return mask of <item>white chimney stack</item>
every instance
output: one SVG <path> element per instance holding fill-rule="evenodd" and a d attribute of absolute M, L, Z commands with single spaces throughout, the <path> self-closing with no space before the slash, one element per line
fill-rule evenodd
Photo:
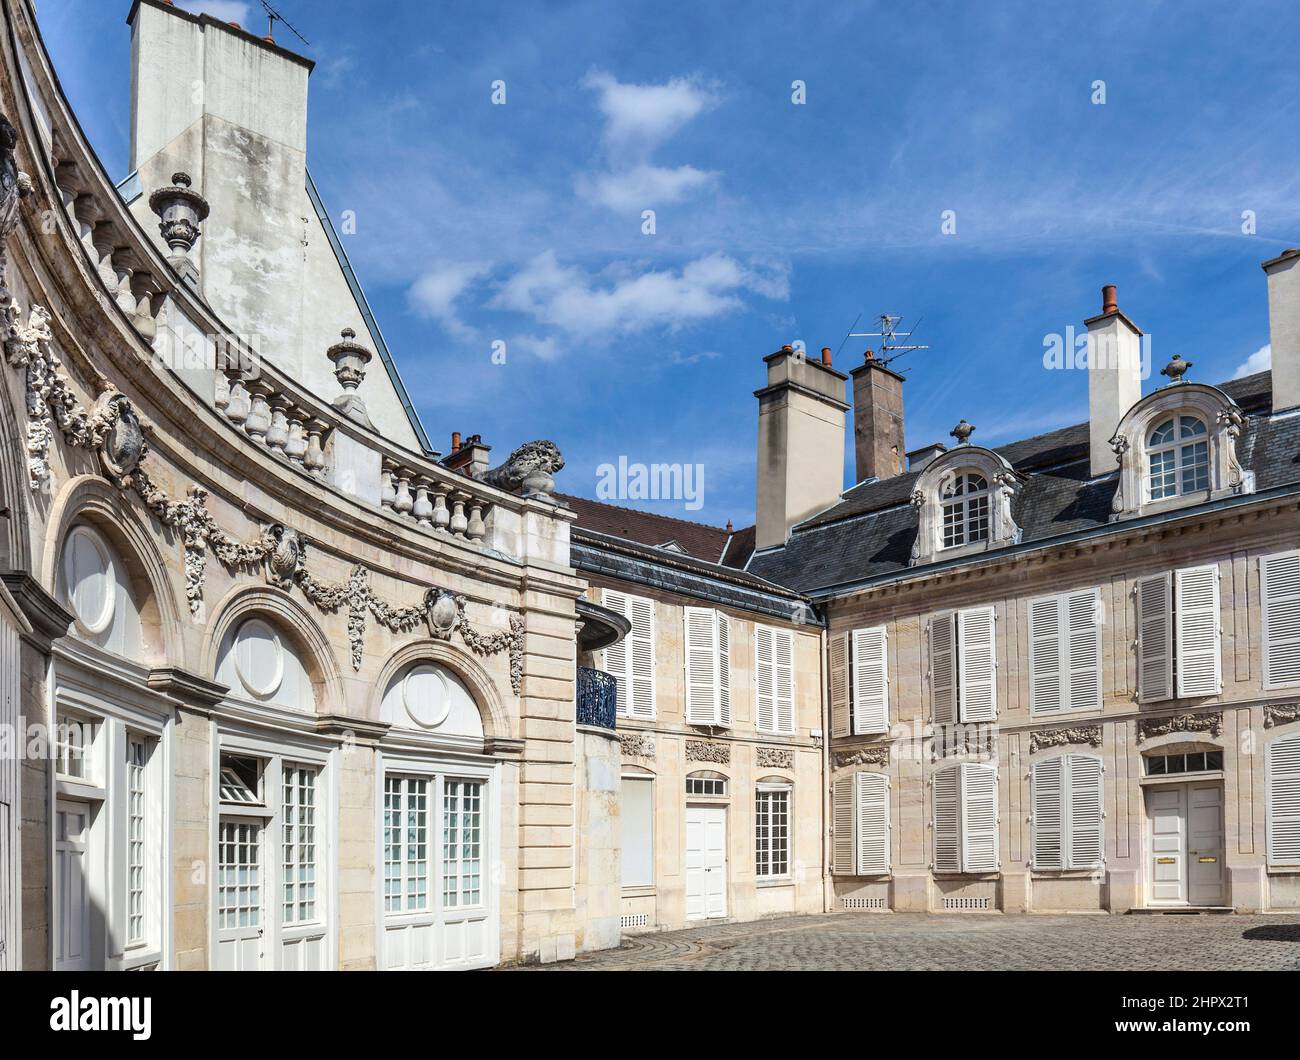
<path fill-rule="evenodd" d="M 1116 471 L 1119 463 L 1110 443 L 1122 417 L 1141 397 L 1142 369 L 1142 331 L 1118 309 L 1115 285 L 1107 285 L 1102 288 L 1102 313 L 1085 321 L 1088 333 L 1090 473 L 1095 477 Z"/>
<path fill-rule="evenodd" d="M 1277 257 L 1262 264 L 1267 277 L 1272 370 L 1272 404 L 1275 412 L 1300 406 L 1300 249 L 1290 248 Z"/>

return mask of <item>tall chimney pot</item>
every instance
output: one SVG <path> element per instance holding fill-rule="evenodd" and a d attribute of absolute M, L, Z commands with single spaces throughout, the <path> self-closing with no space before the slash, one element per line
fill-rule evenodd
<path fill-rule="evenodd" d="M 1116 285 L 1112 284 L 1103 285 L 1102 292 L 1102 314 L 1109 314 L 1118 311 L 1117 298 L 1117 290 Z"/>
<path fill-rule="evenodd" d="M 832 352 L 830 347 L 823 347 L 821 350 L 821 362 L 823 365 L 830 366 L 832 365 Z"/>

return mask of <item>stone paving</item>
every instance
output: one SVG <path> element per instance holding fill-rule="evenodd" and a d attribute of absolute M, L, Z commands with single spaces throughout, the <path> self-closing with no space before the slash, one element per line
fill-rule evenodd
<path fill-rule="evenodd" d="M 625 937 L 623 947 L 544 967 L 550 970 L 1067 970 L 1300 970 L 1300 915 L 1103 915 L 1019 916 L 995 914 L 844 914 L 790 917 Z"/>

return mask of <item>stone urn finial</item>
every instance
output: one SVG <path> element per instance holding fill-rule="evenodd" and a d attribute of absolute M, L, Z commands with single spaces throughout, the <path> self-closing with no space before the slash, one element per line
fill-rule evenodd
<path fill-rule="evenodd" d="M 368 348 L 355 341 L 356 333 L 351 327 L 345 327 L 341 333 L 341 341 L 329 347 L 326 354 L 335 365 L 334 374 L 344 392 L 334 399 L 333 406 L 349 418 L 373 430 L 363 399 L 355 392 L 365 377 L 367 365 L 374 355 Z"/>
<path fill-rule="evenodd" d="M 1188 370 L 1193 366 L 1193 362 L 1182 359 L 1180 355 L 1175 354 L 1172 360 L 1161 370 L 1161 374 L 1169 378 L 1172 383 L 1181 383 L 1186 381 L 1184 377 Z"/>
<path fill-rule="evenodd" d="M 964 445 L 969 444 L 969 438 L 976 428 L 970 424 L 963 417 L 950 433 L 952 437 L 956 438 L 959 445 Z"/>
<path fill-rule="evenodd" d="M 197 279 L 197 270 L 189 255 L 201 232 L 201 224 L 209 215 L 209 205 L 204 197 L 192 189 L 190 176 L 182 171 L 172 174 L 172 185 L 157 189 L 150 195 L 149 206 L 160 218 L 159 230 L 171 251 L 167 259 L 183 277 L 192 281 Z"/>

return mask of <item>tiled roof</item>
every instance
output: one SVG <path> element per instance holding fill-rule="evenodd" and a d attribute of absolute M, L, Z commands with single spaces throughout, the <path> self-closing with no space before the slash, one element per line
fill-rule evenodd
<path fill-rule="evenodd" d="M 599 533 L 652 546 L 661 546 L 674 543 L 689 556 L 716 563 L 720 561 L 731 535 L 726 529 L 569 495 L 557 493 L 556 497 L 577 513 L 576 526 Z"/>
<path fill-rule="evenodd" d="M 840 503 L 797 526 L 783 548 L 753 555 L 747 570 L 805 593 L 906 570 L 917 531 L 917 517 L 909 502 L 918 474 L 909 473 L 881 482 L 863 483 L 846 492 Z M 1088 427 L 1085 422 L 996 448 L 1026 479 L 1013 504 L 1013 517 L 1022 530 L 1022 544 L 1107 525 L 1118 474 L 1090 478 Z M 1243 466 L 1255 472 L 1257 491 L 1300 482 L 1300 416 L 1270 416 L 1271 380 L 1267 371 L 1219 386 L 1249 415 L 1237 451 Z"/>

